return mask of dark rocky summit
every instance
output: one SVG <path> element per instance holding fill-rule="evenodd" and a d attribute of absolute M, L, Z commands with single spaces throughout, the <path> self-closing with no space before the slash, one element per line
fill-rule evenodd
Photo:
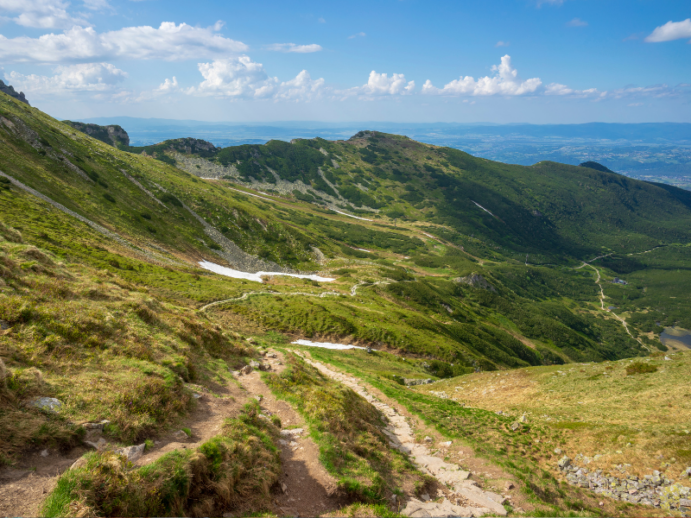
<path fill-rule="evenodd" d="M 17 92 L 11 85 L 7 85 L 0 79 L 0 91 L 28 105 L 30 105 L 23 92 Z"/>

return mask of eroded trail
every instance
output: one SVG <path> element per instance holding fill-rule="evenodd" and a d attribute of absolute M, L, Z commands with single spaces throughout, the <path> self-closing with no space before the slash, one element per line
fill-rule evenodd
<path fill-rule="evenodd" d="M 239 381 L 250 397 L 259 399 L 263 414 L 268 417 L 276 415 L 281 419 L 282 428 L 279 444 L 283 471 L 279 488 L 273 499 L 274 508 L 273 512 L 279 516 L 316 516 L 338 510 L 346 504 L 341 495 L 337 493 L 337 482 L 325 469 L 319 461 L 319 448 L 309 436 L 306 426 L 301 416 L 286 402 L 273 397 L 270 389 L 261 378 L 260 373 L 253 371 L 252 373 L 238 376 Z M 275 372 L 281 372 L 283 368 L 281 359 L 265 360 Z"/>
<path fill-rule="evenodd" d="M 440 501 L 426 501 L 410 498 L 400 513 L 406 516 L 416 517 L 473 516 L 477 517 L 487 514 L 506 516 L 507 512 L 502 504 L 507 501 L 506 497 L 480 488 L 474 481 L 469 480 L 471 473 L 455 463 L 448 462 L 434 455 L 426 444 L 415 443 L 414 433 L 407 419 L 399 408 L 394 404 L 388 404 L 375 397 L 368 391 L 365 383 L 356 378 L 340 372 L 321 363 L 313 361 L 303 355 L 304 359 L 323 374 L 347 386 L 364 398 L 386 416 L 389 423 L 384 432 L 389 439 L 391 446 L 410 456 L 419 469 L 437 479 L 441 487 L 448 488 Z"/>

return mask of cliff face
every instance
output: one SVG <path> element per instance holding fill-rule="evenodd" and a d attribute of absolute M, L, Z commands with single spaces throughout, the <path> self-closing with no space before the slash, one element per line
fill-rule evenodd
<path fill-rule="evenodd" d="M 114 147 L 128 147 L 130 143 L 129 137 L 126 131 L 119 125 L 114 125 L 102 126 L 95 124 L 89 124 L 80 122 L 64 121 L 63 122 L 88 135 Z"/>
<path fill-rule="evenodd" d="M 0 91 L 28 105 L 30 105 L 23 92 L 17 92 L 11 85 L 7 85 L 0 79 Z"/>

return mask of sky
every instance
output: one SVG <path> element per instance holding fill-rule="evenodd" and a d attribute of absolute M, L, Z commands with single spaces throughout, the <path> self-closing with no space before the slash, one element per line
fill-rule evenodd
<path fill-rule="evenodd" d="M 195 0 L 0 0 L 0 78 L 25 93 L 31 104 L 60 119 L 120 116 L 234 122 L 314 121 L 349 122 L 353 121 L 492 123 L 691 122 L 691 1 L 679 0 L 350 0 L 346 2 L 297 0 Z"/>

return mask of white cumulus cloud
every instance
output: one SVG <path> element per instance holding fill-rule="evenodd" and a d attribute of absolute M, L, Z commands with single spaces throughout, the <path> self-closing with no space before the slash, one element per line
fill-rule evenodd
<path fill-rule="evenodd" d="M 16 87 L 23 91 L 32 93 L 56 95 L 72 92 L 103 92 L 116 90 L 118 84 L 127 77 L 127 73 L 108 63 L 93 63 L 64 66 L 59 66 L 54 69 L 55 75 L 51 76 L 46 76 L 34 74 L 26 75 L 15 72 L 5 73 L 5 78 Z"/>
<path fill-rule="evenodd" d="M 224 37 L 218 33 L 222 26 L 220 22 L 209 28 L 194 27 L 183 23 L 164 22 L 157 28 L 147 26 L 127 27 L 113 31 L 98 34 L 92 27 L 75 26 L 59 34 L 50 33 L 36 38 L 23 36 L 9 39 L 0 34 L 0 61 L 9 62 L 20 62 L 61 63 L 79 61 L 104 61 L 114 59 L 137 59 L 141 60 L 158 59 L 170 61 L 205 58 L 221 55 L 236 54 L 247 50 L 247 46 L 243 43 Z"/>
<path fill-rule="evenodd" d="M 393 73 L 390 78 L 387 73 L 377 73 L 375 70 L 371 71 L 366 84 L 360 86 L 338 91 L 336 93 L 341 99 L 358 96 L 362 99 L 371 99 L 376 97 L 406 95 L 413 93 L 415 86 L 415 81 L 407 81 L 404 74 Z"/>
<path fill-rule="evenodd" d="M 86 19 L 79 17 L 74 17 L 68 13 L 69 3 L 62 0 L 0 0 L 0 13 L 7 13 L 15 16 L 10 19 L 16 24 L 27 27 L 48 29 L 51 28 L 69 28 L 76 24 L 87 25 Z"/>
<path fill-rule="evenodd" d="M 664 42 L 673 40 L 690 38 L 689 44 L 691 41 L 691 18 L 678 22 L 674 22 L 670 21 L 663 25 L 656 28 L 650 35 L 645 38 L 645 42 Z"/>
<path fill-rule="evenodd" d="M 565 85 L 557 83 L 552 83 L 547 85 L 544 93 L 547 95 L 563 96 L 582 97 L 603 97 L 608 92 L 602 92 L 595 88 L 580 90 L 570 88 Z"/>
<path fill-rule="evenodd" d="M 430 80 L 426 81 L 422 88 L 422 94 L 435 95 L 460 96 L 464 95 L 485 96 L 498 95 L 515 96 L 535 93 L 542 84 L 540 78 L 533 78 L 523 81 L 519 79 L 517 70 L 512 65 L 510 56 L 506 55 L 501 58 L 501 64 L 492 66 L 492 71 L 497 73 L 493 76 L 487 76 L 476 79 L 470 76 L 461 77 L 448 83 L 442 88 L 434 87 Z"/>
<path fill-rule="evenodd" d="M 321 95 L 324 84 L 324 79 L 313 80 L 308 72 L 304 70 L 293 79 L 282 83 L 278 78 L 269 76 L 261 63 L 254 62 L 247 56 L 240 57 L 215 60 L 210 63 L 199 63 L 198 68 L 204 79 L 198 86 L 186 90 L 187 94 L 220 97 L 218 98 L 241 99 L 245 98 L 258 99 L 269 99 L 289 101 L 308 101 Z"/>
<path fill-rule="evenodd" d="M 280 44 L 274 44 L 266 46 L 267 50 L 283 52 L 302 53 L 310 53 L 317 52 L 322 50 L 321 46 L 317 44 L 299 45 L 292 43 L 282 43 Z"/>

